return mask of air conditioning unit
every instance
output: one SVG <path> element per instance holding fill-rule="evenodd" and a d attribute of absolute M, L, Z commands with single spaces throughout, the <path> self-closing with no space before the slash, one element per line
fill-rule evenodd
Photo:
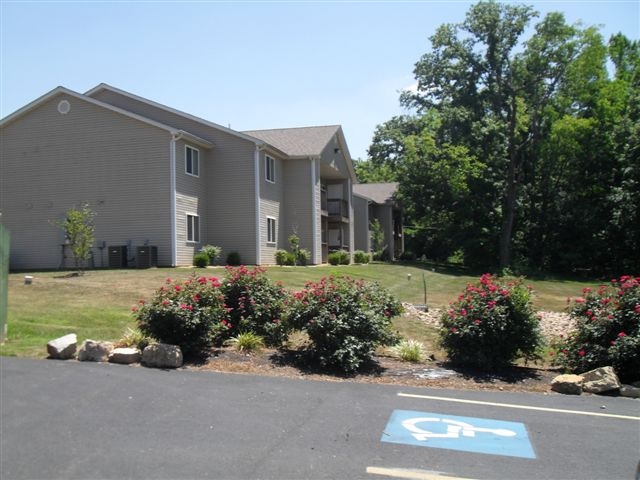
<path fill-rule="evenodd" d="M 128 266 L 127 253 L 127 245 L 123 246 L 108 246 L 108 262 L 109 268 L 125 268 Z"/>
<path fill-rule="evenodd" d="M 136 249 L 136 262 L 137 268 L 146 268 L 157 267 L 158 251 L 157 246 L 138 246 Z"/>

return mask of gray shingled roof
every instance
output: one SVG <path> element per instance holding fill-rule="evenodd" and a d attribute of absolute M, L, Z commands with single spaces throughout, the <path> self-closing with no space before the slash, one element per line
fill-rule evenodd
<path fill-rule="evenodd" d="M 263 141 L 273 146 L 292 157 L 303 156 L 319 156 L 341 127 L 337 125 L 326 126 L 306 127 L 263 130 L 246 131 L 241 132 L 245 134 Z"/>
<path fill-rule="evenodd" d="M 395 182 L 391 183 L 381 183 L 359 184 L 353 184 L 353 193 L 363 196 L 379 204 L 383 204 L 388 202 L 392 202 L 394 193 L 398 190 L 399 183 Z"/>

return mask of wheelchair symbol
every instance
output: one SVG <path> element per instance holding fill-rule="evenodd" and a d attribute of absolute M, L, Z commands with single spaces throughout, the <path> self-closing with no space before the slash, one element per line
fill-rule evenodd
<path fill-rule="evenodd" d="M 445 418 L 431 417 L 419 417 L 417 418 L 410 418 L 402 421 L 402 426 L 406 429 L 411 432 L 413 437 L 419 441 L 426 441 L 431 438 L 450 438 L 455 439 L 463 437 L 470 438 L 474 438 L 477 433 L 487 433 L 503 437 L 513 437 L 518 434 L 512 430 L 504 429 L 496 429 L 476 427 L 468 423 Z M 442 433 L 434 432 L 420 428 L 416 425 L 421 423 L 446 424 L 446 432 Z M 442 428 L 440 425 L 440 432 Z"/>

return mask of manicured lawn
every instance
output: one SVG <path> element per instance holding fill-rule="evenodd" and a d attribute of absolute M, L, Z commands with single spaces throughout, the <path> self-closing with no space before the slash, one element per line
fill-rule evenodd
<path fill-rule="evenodd" d="M 136 270 L 92 270 L 81 276 L 68 276 L 66 272 L 13 273 L 9 277 L 8 341 L 0 347 L 0 355 L 13 355 L 35 357 L 46 357 L 46 344 L 49 340 L 74 331 L 80 342 L 88 338 L 96 340 L 118 340 L 127 327 L 135 327 L 130 308 L 143 298 L 148 298 L 169 278 L 184 280 L 194 271 L 209 276 L 225 277 L 225 270 L 221 266 L 204 270 L 187 268 Z M 477 282 L 477 276 L 433 266 L 427 268 L 398 264 L 371 264 L 367 265 L 304 267 L 270 267 L 267 271 L 272 281 L 281 281 L 289 290 L 301 289 L 307 281 L 316 281 L 326 275 L 347 275 L 355 278 L 378 282 L 403 302 L 424 303 L 423 274 L 427 285 L 427 302 L 430 308 L 444 307 L 458 296 L 469 282 Z M 583 287 L 596 285 L 596 283 L 561 280 L 532 280 L 536 309 L 562 311 L 566 304 L 566 298 L 580 295 Z M 419 322 L 406 319 L 396 321 L 402 334 L 414 337 L 433 337 L 433 332 L 423 331 Z M 25 274 L 34 276 L 32 285 L 24 285 Z"/>

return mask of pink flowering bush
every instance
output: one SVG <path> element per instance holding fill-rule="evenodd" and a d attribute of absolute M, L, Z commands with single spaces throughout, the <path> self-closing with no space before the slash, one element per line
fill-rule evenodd
<path fill-rule="evenodd" d="M 309 282 L 302 291 L 296 292 L 289 306 L 287 322 L 290 328 L 306 332 L 311 343 L 308 352 L 314 361 L 318 361 L 321 366 L 335 368 L 346 373 L 354 372 L 371 359 L 377 346 L 394 345 L 398 339 L 391 329 L 392 318 L 402 312 L 402 305 L 377 284 L 354 280 L 348 277 L 332 277 L 321 279 L 318 283 Z"/>
<path fill-rule="evenodd" d="M 194 275 L 182 283 L 167 279 L 165 284 L 157 290 L 149 302 L 141 300 L 138 306 L 133 308 L 140 330 L 145 334 L 161 342 L 180 346 L 185 358 L 195 358 L 207 355 L 217 338 L 225 337 L 227 331 L 232 329 L 233 325 L 228 319 L 228 313 L 224 307 L 224 297 L 220 290 L 221 283 L 217 278 Z"/>
<path fill-rule="evenodd" d="M 570 314 L 577 329 L 553 344 L 554 352 L 554 363 L 574 373 L 582 373 L 603 366 L 613 366 L 620 379 L 624 382 L 632 382 L 640 379 L 640 277 L 623 276 L 619 279 L 614 279 L 607 285 L 602 285 L 596 290 L 589 288 L 583 289 L 583 296 L 573 300 L 570 305 Z"/>
<path fill-rule="evenodd" d="M 440 334 L 441 345 L 447 353 L 450 361 L 454 364 L 489 370 L 508 366 L 517 359 L 523 357 L 527 360 L 539 358 L 538 352 L 543 343 L 543 339 L 539 325 L 539 320 L 534 314 L 532 306 L 530 289 L 518 279 L 504 285 L 489 274 L 484 274 L 476 285 L 469 284 L 464 291 L 441 317 L 442 328 Z"/>
<path fill-rule="evenodd" d="M 262 337 L 267 345 L 280 346 L 287 337 L 287 331 L 281 320 L 288 295 L 281 284 L 273 284 L 265 274 L 266 270 L 258 267 L 250 269 L 244 266 L 236 267 L 227 266 L 227 277 L 222 281 L 221 289 L 229 319 L 233 326 L 226 333 L 229 338 L 240 333 L 252 332 Z"/>

